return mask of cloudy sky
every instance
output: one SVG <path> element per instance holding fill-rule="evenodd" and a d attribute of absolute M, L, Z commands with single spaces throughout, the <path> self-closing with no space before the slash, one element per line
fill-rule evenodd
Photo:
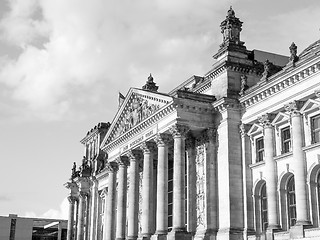
<path fill-rule="evenodd" d="M 248 49 L 258 49 L 288 55 L 291 42 L 295 42 L 300 52 L 310 44 L 320 38 L 320 4 L 318 0 L 301 1 L 297 0 L 223 0 L 89 0 L 0 0 L 0 128 L 1 132 L 0 147 L 1 160 L 0 189 L 0 216 L 15 213 L 21 216 L 66 217 L 65 209 L 67 205 L 65 198 L 69 192 L 62 186 L 70 176 L 72 163 L 81 161 L 83 149 L 79 142 L 89 129 L 101 121 L 111 121 L 117 109 L 118 91 L 126 94 L 130 86 L 141 87 L 151 72 L 155 81 L 160 86 L 159 91 L 166 92 L 193 75 L 204 75 L 214 62 L 212 58 L 222 40 L 219 26 L 231 4 L 240 20 L 244 22 L 241 36 Z"/>

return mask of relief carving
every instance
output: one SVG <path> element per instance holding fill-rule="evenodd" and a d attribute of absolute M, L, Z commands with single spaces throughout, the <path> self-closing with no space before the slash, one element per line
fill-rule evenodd
<path fill-rule="evenodd" d="M 150 104 L 147 100 L 137 96 L 135 96 L 132 102 L 127 111 L 124 115 L 120 123 L 120 126 L 116 135 L 117 136 L 121 135 L 122 134 L 138 124 L 158 110 L 161 107 L 157 104 Z"/>
<path fill-rule="evenodd" d="M 206 227 L 205 217 L 206 215 L 205 211 L 206 207 L 205 200 L 205 185 L 206 187 L 205 178 L 205 144 L 201 144 L 196 147 L 196 198 L 197 206 L 196 210 L 197 220 L 197 229 L 202 229 Z"/>

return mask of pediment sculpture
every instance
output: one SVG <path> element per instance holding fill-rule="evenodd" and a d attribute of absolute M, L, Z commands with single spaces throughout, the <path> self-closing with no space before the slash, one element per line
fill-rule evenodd
<path fill-rule="evenodd" d="M 133 100 L 127 111 L 124 114 L 119 125 L 120 125 L 116 135 L 118 136 L 122 134 L 138 124 L 158 110 L 160 108 L 159 104 L 149 103 L 148 100 L 144 99 L 140 97 L 136 96 Z"/>

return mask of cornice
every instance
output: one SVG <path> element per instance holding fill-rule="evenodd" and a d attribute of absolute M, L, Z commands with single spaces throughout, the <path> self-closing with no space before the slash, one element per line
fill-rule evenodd
<path fill-rule="evenodd" d="M 228 98 L 224 97 L 213 103 L 213 109 L 218 112 L 222 112 L 227 110 L 230 109 L 236 109 L 236 110 L 240 109 L 240 105 L 238 100 L 236 99 Z"/>
<path fill-rule="evenodd" d="M 246 108 L 251 106 L 273 95 L 277 94 L 285 89 L 286 89 L 297 83 L 302 81 L 315 75 L 319 73 L 320 69 L 320 61 L 318 60 L 311 64 L 298 67 L 291 69 L 294 71 L 289 71 L 285 69 L 274 75 L 270 77 L 270 80 L 264 84 L 256 87 L 250 91 L 240 98 L 241 106 Z"/>

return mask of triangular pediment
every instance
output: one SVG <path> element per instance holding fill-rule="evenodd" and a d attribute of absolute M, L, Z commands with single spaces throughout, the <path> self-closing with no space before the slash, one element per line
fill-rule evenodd
<path fill-rule="evenodd" d="M 174 99 L 168 95 L 156 92 L 152 92 L 150 91 L 133 88 L 131 88 L 128 92 L 122 104 L 118 110 L 111 124 L 110 128 L 103 141 L 102 146 L 106 145 L 114 140 L 124 134 L 131 129 L 137 126 L 156 113 L 157 111 L 170 102 Z"/>
<path fill-rule="evenodd" d="M 261 125 L 254 123 L 250 129 L 249 130 L 247 134 L 249 136 L 251 136 L 261 132 L 263 129 L 263 127 Z"/>
<path fill-rule="evenodd" d="M 272 122 L 272 125 L 281 125 L 283 123 L 287 122 L 290 118 L 289 114 L 281 112 L 279 112 L 276 116 Z"/>
<path fill-rule="evenodd" d="M 319 99 L 310 99 L 306 102 L 305 103 L 300 110 L 303 113 L 308 112 L 320 107 L 320 103 Z"/>

